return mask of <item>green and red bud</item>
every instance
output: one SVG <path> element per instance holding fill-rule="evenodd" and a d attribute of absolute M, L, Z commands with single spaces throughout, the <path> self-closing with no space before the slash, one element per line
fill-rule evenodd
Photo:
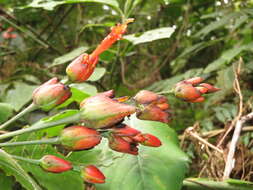
<path fill-rule="evenodd" d="M 180 82 L 177 83 L 174 89 L 174 92 L 175 96 L 185 101 L 194 103 L 197 102 L 202 102 L 206 99 L 202 96 L 204 94 L 211 93 L 221 90 L 209 84 L 205 83 L 198 84 L 204 80 L 200 77 L 195 77 L 193 78 L 186 80 L 184 80 Z M 199 86 L 196 86 L 197 85 Z"/>
<path fill-rule="evenodd" d="M 138 155 L 138 151 L 137 144 L 135 143 L 131 143 L 134 141 L 131 138 L 127 137 L 122 137 L 111 134 L 108 139 L 109 141 L 109 147 L 113 150 L 119 152 L 126 153 L 134 155 Z M 130 142 L 126 139 L 124 138 L 129 138 L 131 140 Z"/>
<path fill-rule="evenodd" d="M 66 69 L 66 72 L 70 80 L 74 82 L 83 82 L 87 80 L 91 75 L 94 71 L 95 68 L 98 61 L 98 57 L 91 58 L 90 55 L 84 53 L 79 56 L 70 63 Z"/>
<path fill-rule="evenodd" d="M 92 148 L 98 144 L 100 143 L 102 137 L 100 135 L 96 130 L 92 129 L 82 126 L 70 126 L 72 127 L 68 127 L 63 130 L 60 135 L 60 139 L 61 145 L 65 148 L 69 150 L 82 150 Z"/>
<path fill-rule="evenodd" d="M 135 141 L 145 146 L 158 147 L 162 145 L 161 141 L 155 136 L 150 134 L 139 134 L 134 137 L 133 138 Z"/>
<path fill-rule="evenodd" d="M 123 120 L 125 116 L 129 116 L 130 115 L 136 111 L 136 108 L 133 106 L 118 102 L 117 100 L 114 100 L 105 95 L 101 94 L 85 99 L 80 105 L 81 115 L 81 119 L 85 126 L 96 129 L 101 128 L 111 127 L 112 126 Z"/>
<path fill-rule="evenodd" d="M 72 164 L 70 162 L 60 158 L 56 156 L 50 155 L 44 155 L 40 160 L 40 166 L 46 171 L 54 173 L 59 173 L 67 171 L 72 169 Z"/>
<path fill-rule="evenodd" d="M 81 173 L 81 175 L 84 181 L 90 183 L 105 183 L 105 177 L 103 173 L 96 167 L 93 165 L 89 165 L 87 166 L 82 168 Z"/>
<path fill-rule="evenodd" d="M 39 87 L 34 90 L 33 93 L 32 98 L 33 96 L 33 103 L 38 106 L 45 110 L 48 110 L 56 106 L 61 104 L 67 100 L 71 95 L 71 92 L 69 88 L 65 85 L 59 82 L 59 80 L 55 77 L 43 84 Z"/>
<path fill-rule="evenodd" d="M 145 90 L 142 90 L 136 94 L 134 98 L 135 101 L 139 109 L 137 111 L 137 118 L 141 119 L 142 120 L 146 120 L 159 121 L 165 123 L 166 123 L 170 122 L 171 114 L 170 116 L 169 109 L 169 104 L 167 98 L 164 96 L 159 95 L 153 92 Z"/>

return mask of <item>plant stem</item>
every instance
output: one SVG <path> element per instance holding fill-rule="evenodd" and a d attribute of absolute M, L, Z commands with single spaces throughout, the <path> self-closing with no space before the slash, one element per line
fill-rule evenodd
<path fill-rule="evenodd" d="M 44 129 L 59 125 L 63 124 L 67 124 L 71 123 L 80 122 L 80 113 L 77 113 L 77 114 L 66 117 L 58 120 L 48 121 L 44 121 L 42 120 L 32 125 L 31 127 L 22 129 L 7 133 L 0 135 L 0 140 L 7 138 L 12 137 L 26 133 L 27 133 Z"/>
<path fill-rule="evenodd" d="M 162 95 L 163 94 L 173 94 L 174 90 L 173 92 L 173 89 L 170 89 L 170 90 L 158 92 L 156 94 Z"/>
<path fill-rule="evenodd" d="M 10 142 L 4 143 L 0 143 L 0 147 L 6 147 L 15 146 L 30 145 L 48 144 L 57 144 L 61 141 L 60 140 L 57 136 L 56 138 L 53 138 L 41 140 L 25 141 Z"/>
<path fill-rule="evenodd" d="M 31 159 L 22 157 L 21 156 L 11 155 L 11 157 L 17 160 L 19 160 L 27 162 L 32 164 L 39 165 L 40 164 L 40 160 Z"/>
<path fill-rule="evenodd" d="M 8 125 L 17 120 L 26 114 L 33 111 L 39 107 L 37 106 L 33 103 L 31 103 L 28 107 L 23 110 L 9 120 L 4 123 L 1 125 L 0 126 L 0 130 L 6 128 Z"/>

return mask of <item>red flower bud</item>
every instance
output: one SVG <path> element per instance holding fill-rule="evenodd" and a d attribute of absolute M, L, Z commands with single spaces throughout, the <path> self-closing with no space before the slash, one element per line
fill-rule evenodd
<path fill-rule="evenodd" d="M 96 167 L 93 165 L 89 165 L 85 167 L 81 170 L 81 175 L 84 181 L 90 183 L 105 183 L 105 177 L 103 173 Z"/>
<path fill-rule="evenodd" d="M 157 101 L 157 100 L 159 97 L 160 96 L 155 93 L 151 91 L 146 90 L 142 90 L 140 91 L 135 95 L 134 99 L 137 103 L 142 104 L 149 104 L 153 102 Z"/>
<path fill-rule="evenodd" d="M 55 173 L 59 173 L 73 169 L 72 168 L 72 164 L 70 162 L 55 156 L 51 155 L 46 155 L 42 157 L 40 161 L 40 166 L 46 171 Z"/>
<path fill-rule="evenodd" d="M 162 145 L 161 141 L 156 137 L 150 134 L 139 134 L 136 136 L 132 138 L 137 142 L 140 143 L 145 146 L 158 147 Z"/>
<path fill-rule="evenodd" d="M 63 130 L 60 136 L 60 141 L 61 143 L 66 149 L 71 150 L 82 150 L 92 148 L 98 144 L 99 144 L 101 140 L 101 136 L 100 135 L 96 130 L 92 129 L 82 126 L 70 126 L 72 127 L 68 127 Z"/>
<path fill-rule="evenodd" d="M 127 137 L 131 136 L 135 136 L 140 133 L 140 131 L 126 125 L 122 124 L 120 124 L 113 128 L 111 128 L 112 132 L 115 136 Z"/>
<path fill-rule="evenodd" d="M 138 155 L 138 149 L 136 144 L 134 143 L 129 142 L 122 137 L 111 134 L 108 140 L 109 140 L 109 147 L 113 150 L 117 151 L 118 152 L 126 153 L 134 155 Z"/>
<path fill-rule="evenodd" d="M 142 91 L 138 92 L 134 98 L 134 99 L 139 106 L 138 105 L 139 108 L 137 112 L 137 118 L 144 120 L 160 121 L 161 122 L 167 123 L 170 121 L 169 106 L 167 98 L 164 96 L 159 95 L 153 92 L 145 90 L 140 90 Z"/>
<path fill-rule="evenodd" d="M 98 95 L 85 99 L 80 105 L 82 117 L 82 122 L 83 122 L 85 126 L 92 128 L 103 128 L 112 126 L 120 121 L 124 119 L 124 117 L 129 115 L 135 112 L 136 108 L 133 106 L 122 103 L 119 103 L 119 102 L 108 97 L 102 94 L 98 94 Z"/>
<path fill-rule="evenodd" d="M 217 91 L 221 89 L 216 88 L 210 84 L 204 83 L 198 84 L 204 80 L 203 79 L 199 77 L 195 77 L 193 78 L 179 82 L 176 85 L 174 91 L 175 96 L 188 102 L 202 102 L 206 99 L 201 95 L 208 93 L 216 92 Z M 199 84 L 199 86 L 195 86 L 198 85 Z"/>
<path fill-rule="evenodd" d="M 63 84 L 59 82 L 57 78 L 52 78 L 52 79 L 43 84 L 39 87 L 34 90 L 33 93 L 32 98 L 33 96 L 33 103 L 38 106 L 45 110 L 48 110 L 66 101 L 71 95 L 70 89 L 66 86 Z"/>
<path fill-rule="evenodd" d="M 79 56 L 70 63 L 66 69 L 66 72 L 70 80 L 74 82 L 83 82 L 87 80 L 91 75 L 94 71 L 96 65 L 98 61 L 98 57 L 91 58 L 89 55 L 84 53 Z"/>
<path fill-rule="evenodd" d="M 144 120 L 159 121 L 165 123 L 169 123 L 171 119 L 170 118 L 171 115 L 166 111 L 165 111 L 158 107 L 153 105 L 149 105 L 142 109 L 137 111 L 137 118 L 142 119 L 140 120 Z"/>

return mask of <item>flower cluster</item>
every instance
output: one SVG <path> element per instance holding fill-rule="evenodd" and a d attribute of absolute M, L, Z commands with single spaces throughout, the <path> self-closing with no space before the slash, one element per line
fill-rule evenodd
<path fill-rule="evenodd" d="M 79 115 L 78 119 L 74 121 L 75 125 L 69 126 L 62 130 L 59 136 L 55 138 L 54 144 L 58 144 L 63 148 L 69 151 L 77 151 L 90 149 L 98 145 L 103 137 L 107 138 L 110 149 L 119 152 L 134 155 L 139 155 L 139 145 L 154 147 L 160 147 L 162 144 L 158 137 L 148 133 L 143 133 L 132 126 L 124 125 L 124 118 L 136 113 L 137 119 L 144 120 L 148 120 L 166 123 L 171 122 L 171 112 L 168 100 L 165 96 L 147 90 L 143 90 L 137 93 L 133 98 L 125 97 L 116 98 L 113 89 L 85 99 L 81 102 Z M 127 19 L 125 23 L 119 24 L 112 28 L 110 33 L 91 54 L 82 54 L 70 63 L 66 69 L 67 77 L 73 82 L 84 82 L 91 76 L 99 59 L 99 55 L 107 49 L 114 43 L 121 38 L 126 31 L 127 24 L 134 19 Z M 71 89 L 65 84 L 61 82 L 56 78 L 51 79 L 33 91 L 33 104 L 42 109 L 47 111 L 63 103 L 71 97 Z M 181 81 L 177 83 L 173 91 L 176 97 L 188 102 L 200 102 L 204 101 L 203 94 L 215 92 L 220 89 L 206 83 L 200 83 L 204 80 L 199 77 Z M 71 162 L 52 155 L 46 155 L 39 160 L 39 165 L 46 171 L 56 173 L 68 171 L 74 168 Z M 79 167 L 80 176 L 88 183 L 105 183 L 105 177 L 101 171 L 93 165 Z M 29 130 L 34 132 L 39 127 Z M 7 137 L 12 137 L 9 132 Z M 22 141 L 21 145 L 26 144 Z M 20 133 L 12 133 L 15 134 L 22 134 Z"/>

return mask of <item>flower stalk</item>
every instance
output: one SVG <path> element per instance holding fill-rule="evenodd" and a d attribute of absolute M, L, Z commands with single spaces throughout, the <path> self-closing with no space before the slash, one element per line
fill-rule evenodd
<path fill-rule="evenodd" d="M 12 123 L 20 118 L 26 114 L 31 112 L 37 109 L 39 107 L 33 103 L 30 104 L 30 105 L 16 115 L 1 125 L 0 126 L 0 130 L 1 130 L 7 127 Z"/>
<path fill-rule="evenodd" d="M 5 139 L 11 137 L 12 137 L 23 134 L 40 130 L 52 127 L 63 124 L 67 124 L 79 122 L 80 120 L 80 113 L 77 113 L 77 114 L 54 121 L 40 121 L 34 124 L 30 127 L 14 131 L 0 135 L 0 140 Z"/>

